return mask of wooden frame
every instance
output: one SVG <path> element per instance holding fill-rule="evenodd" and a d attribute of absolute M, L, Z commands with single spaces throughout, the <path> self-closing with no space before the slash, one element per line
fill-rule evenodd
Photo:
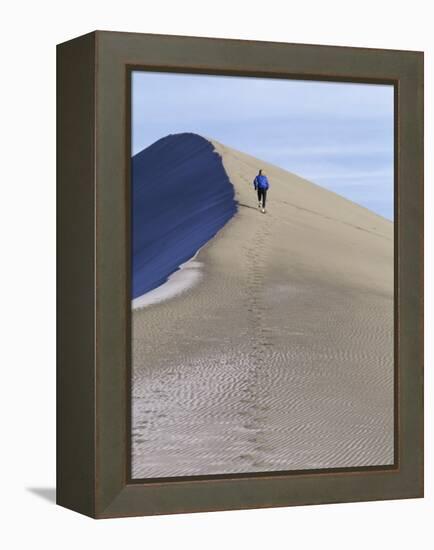
<path fill-rule="evenodd" d="M 96 31 L 58 46 L 58 240 L 57 503 L 96 518 L 403 498 L 423 497 L 423 53 L 385 50 Z M 395 296 L 395 438 L 396 464 L 392 466 L 334 470 L 219 476 L 138 482 L 129 478 L 129 382 L 130 378 L 129 312 L 129 73 L 133 67 L 170 71 L 343 81 L 390 83 L 395 86 Z"/>

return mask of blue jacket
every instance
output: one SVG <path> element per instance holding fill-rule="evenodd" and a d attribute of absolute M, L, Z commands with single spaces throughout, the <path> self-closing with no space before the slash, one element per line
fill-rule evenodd
<path fill-rule="evenodd" d="M 255 190 L 258 188 L 262 190 L 265 190 L 269 188 L 269 183 L 267 177 L 264 175 L 260 175 L 258 174 L 255 178 L 253 183 L 254 185 Z"/>

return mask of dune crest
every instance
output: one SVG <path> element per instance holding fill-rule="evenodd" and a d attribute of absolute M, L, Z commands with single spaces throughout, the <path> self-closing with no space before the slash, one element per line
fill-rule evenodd
<path fill-rule="evenodd" d="M 236 211 L 233 188 L 223 167 L 219 156 L 214 153 L 212 144 L 197 134 L 185 133 L 164 137 L 134 156 L 132 162 L 132 298 L 137 299 L 146 293 L 162 285 L 180 266 L 193 257 L 201 246 L 214 236 Z M 143 303 L 143 299 L 136 302 Z"/>

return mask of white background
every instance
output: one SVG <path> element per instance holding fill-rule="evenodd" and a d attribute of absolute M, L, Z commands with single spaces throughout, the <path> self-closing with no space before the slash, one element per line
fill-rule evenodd
<path fill-rule="evenodd" d="M 128 548 L 130 544 L 135 548 L 295 548 L 350 549 L 389 548 L 432 548 L 434 509 L 433 484 L 433 405 L 432 344 L 427 335 L 432 331 L 432 291 L 428 283 L 432 277 L 432 216 L 433 134 L 432 113 L 433 83 L 433 56 L 432 21 L 428 1 L 361 1 L 313 0 L 244 2 L 235 0 L 193 1 L 61 1 L 38 0 L 3 4 L 1 24 L 1 157 L 0 226 L 2 267 L 1 276 L 2 343 L 1 350 L 1 514 L 0 544 L 5 548 Z M 128 31 L 401 49 L 424 50 L 426 67 L 426 293 L 426 498 L 417 500 L 314 506 L 292 508 L 94 521 L 53 504 L 55 476 L 55 44 L 96 29 Z"/>

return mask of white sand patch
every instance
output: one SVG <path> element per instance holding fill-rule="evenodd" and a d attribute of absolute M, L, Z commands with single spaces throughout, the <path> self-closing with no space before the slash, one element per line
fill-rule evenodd
<path fill-rule="evenodd" d="M 201 269 L 202 263 L 196 260 L 197 253 L 190 260 L 180 265 L 179 269 L 170 275 L 167 281 L 158 287 L 146 293 L 139 297 L 132 300 L 132 310 L 136 310 L 144 308 L 148 306 L 168 300 L 183 293 L 198 283 L 202 276 Z"/>

